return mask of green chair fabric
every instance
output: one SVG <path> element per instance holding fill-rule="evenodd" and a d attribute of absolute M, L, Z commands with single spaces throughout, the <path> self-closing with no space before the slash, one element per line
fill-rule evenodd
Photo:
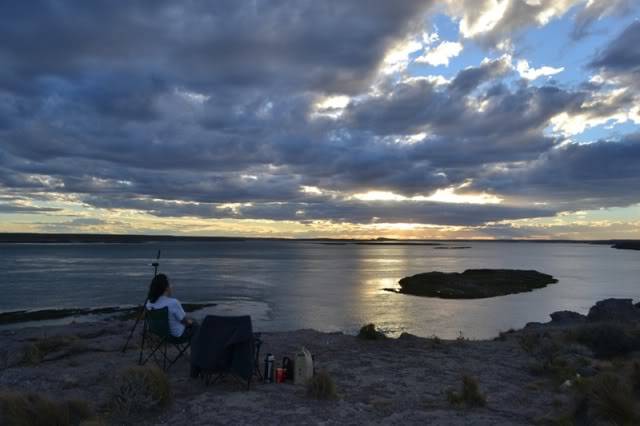
<path fill-rule="evenodd" d="M 139 365 L 144 365 L 159 352 L 162 357 L 162 367 L 166 372 L 190 347 L 191 336 L 187 334 L 177 337 L 171 335 L 169 324 L 169 312 L 167 307 L 160 309 L 146 309 L 144 314 L 145 318 L 139 361 Z M 152 343 L 151 351 L 147 357 L 143 359 L 143 353 L 146 341 L 150 338 L 147 334 L 155 336 L 158 341 L 155 346 Z M 176 357 L 171 357 L 168 353 L 169 344 L 178 351 Z"/>

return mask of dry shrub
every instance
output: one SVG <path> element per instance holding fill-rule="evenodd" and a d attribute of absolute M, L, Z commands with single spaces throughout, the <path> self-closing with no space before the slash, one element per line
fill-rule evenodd
<path fill-rule="evenodd" d="M 94 417 L 89 405 L 86 401 L 77 400 L 63 401 L 53 401 L 37 394 L 32 393 L 2 392 L 0 395 L 0 419 L 3 425 L 12 426 L 45 426 L 54 425 L 58 426 L 77 425 Z"/>
<path fill-rule="evenodd" d="M 22 363 L 29 365 L 38 365 L 48 354 L 73 346 L 80 346 L 82 345 L 77 336 L 69 335 L 71 336 L 51 336 L 40 339 L 26 345 L 23 349 Z"/>
<path fill-rule="evenodd" d="M 532 354 L 540 342 L 541 336 L 537 333 L 523 333 L 518 339 L 520 345 L 525 352 Z"/>
<path fill-rule="evenodd" d="M 375 324 L 370 323 L 363 326 L 358 333 L 358 337 L 365 340 L 374 340 L 385 339 L 386 335 L 382 332 L 376 329 Z"/>
<path fill-rule="evenodd" d="M 631 380 L 631 385 L 633 389 L 636 393 L 640 393 L 640 364 L 638 361 L 634 361 L 631 368 L 630 378 Z"/>
<path fill-rule="evenodd" d="M 450 404 L 455 405 L 465 405 L 469 407 L 480 407 L 486 405 L 486 396 L 480 392 L 478 379 L 470 376 L 466 375 L 463 376 L 463 380 L 461 392 L 452 391 L 450 390 L 447 394 L 447 398 Z"/>
<path fill-rule="evenodd" d="M 612 374 L 602 374 L 595 378 L 592 384 L 590 392 L 588 396 L 589 400 L 589 407 L 594 417 L 598 419 L 620 425 L 636 425 L 639 419 L 631 388 L 628 384 L 623 382 L 619 377 Z"/>
<path fill-rule="evenodd" d="M 306 388 L 308 397 L 316 399 L 325 400 L 335 399 L 337 396 L 335 383 L 329 374 L 325 371 L 320 371 L 310 379 L 307 382 Z"/>
<path fill-rule="evenodd" d="M 598 358 L 607 358 L 624 355 L 640 349 L 640 337 L 637 331 L 626 325 L 621 323 L 601 323 L 582 326 L 571 336 L 580 343 L 583 344 L 591 349 Z"/>
<path fill-rule="evenodd" d="M 171 402 L 171 391 L 169 382 L 167 376 L 162 370 L 155 366 L 135 366 L 126 368 L 119 373 L 114 382 L 111 393 L 111 404 L 115 413 L 121 415 L 127 415 L 139 412 L 144 412 L 153 410 L 159 407 L 165 407 Z"/>

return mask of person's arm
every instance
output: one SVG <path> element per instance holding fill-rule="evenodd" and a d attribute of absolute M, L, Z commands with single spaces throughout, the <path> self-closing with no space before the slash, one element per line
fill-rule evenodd
<path fill-rule="evenodd" d="M 187 317 L 185 312 L 180 302 L 176 299 L 176 315 L 178 320 L 184 325 L 190 325 L 193 323 L 192 319 L 188 318 Z"/>

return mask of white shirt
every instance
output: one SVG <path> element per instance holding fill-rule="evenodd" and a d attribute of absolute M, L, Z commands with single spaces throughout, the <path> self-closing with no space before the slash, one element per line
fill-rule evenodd
<path fill-rule="evenodd" d="M 169 316 L 169 326 L 171 334 L 175 337 L 181 337 L 185 330 L 185 325 L 181 322 L 185 317 L 185 313 L 180 303 L 177 299 L 168 297 L 162 295 L 153 303 L 147 300 L 147 309 L 161 309 L 167 307 Z"/>

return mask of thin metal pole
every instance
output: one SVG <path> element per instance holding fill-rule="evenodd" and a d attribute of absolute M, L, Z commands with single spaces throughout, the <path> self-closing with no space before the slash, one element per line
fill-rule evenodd
<path fill-rule="evenodd" d="M 140 307 L 136 320 L 130 332 L 125 344 L 122 349 L 122 353 L 125 352 L 138 324 L 140 320 L 144 315 L 144 311 L 146 304 L 148 300 L 148 293 L 144 302 Z M 161 250 L 158 250 L 157 254 L 156 261 L 151 264 L 154 268 L 154 278 L 156 278 L 159 265 L 159 259 L 161 254 Z M 144 329 L 143 332 L 144 335 Z"/>

